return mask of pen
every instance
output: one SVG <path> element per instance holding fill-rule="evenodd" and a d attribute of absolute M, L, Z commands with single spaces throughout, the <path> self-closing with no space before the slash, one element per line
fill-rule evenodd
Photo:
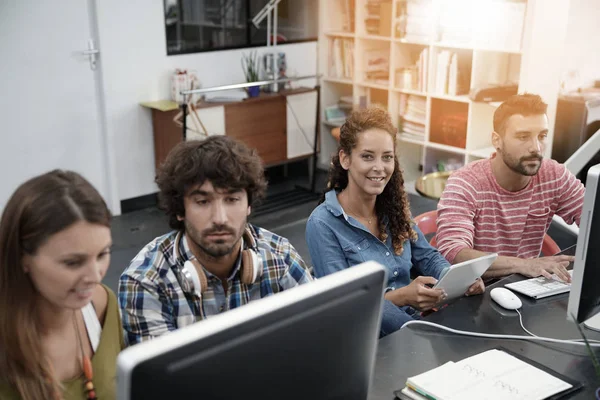
<path fill-rule="evenodd" d="M 435 398 L 414 387 L 408 383 L 406 383 L 406 386 L 410 389 L 424 397 L 431 400 L 436 400 Z"/>

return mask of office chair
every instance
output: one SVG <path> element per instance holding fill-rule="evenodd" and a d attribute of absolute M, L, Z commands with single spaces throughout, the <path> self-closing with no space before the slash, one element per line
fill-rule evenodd
<path fill-rule="evenodd" d="M 437 232 L 437 210 L 433 210 L 419 215 L 414 218 L 415 223 L 425 236 L 432 234 L 434 234 L 429 242 L 432 246 L 437 247 L 437 242 L 435 233 Z M 561 251 L 560 247 L 556 243 L 548 234 L 545 234 L 543 240 L 541 252 L 542 256 L 551 256 Z"/>

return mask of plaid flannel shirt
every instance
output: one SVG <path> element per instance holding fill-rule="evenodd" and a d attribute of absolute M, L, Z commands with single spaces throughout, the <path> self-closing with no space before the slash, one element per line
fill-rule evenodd
<path fill-rule="evenodd" d="M 261 257 L 263 272 L 259 282 L 248 286 L 241 282 L 240 271 L 240 256 L 228 279 L 229 292 L 225 293 L 220 279 L 204 269 L 208 282 L 208 287 L 201 297 L 194 293 L 186 293 L 180 283 L 186 279 L 182 271 L 183 264 L 193 257 L 186 240 L 179 240 L 179 259 L 174 254 L 175 239 L 178 231 L 173 231 L 152 241 L 140 251 L 120 277 L 118 295 L 124 329 L 129 344 L 135 344 L 191 324 L 202 319 L 243 305 L 253 300 L 260 299 L 314 280 L 305 263 L 288 240 L 267 230 L 249 225 Z"/>

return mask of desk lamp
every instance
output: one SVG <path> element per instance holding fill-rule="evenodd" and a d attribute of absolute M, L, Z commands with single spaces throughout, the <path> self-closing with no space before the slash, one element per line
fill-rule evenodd
<path fill-rule="evenodd" d="M 267 52 L 264 56 L 267 57 L 268 63 L 266 67 L 268 78 L 274 80 L 278 79 L 277 53 L 278 5 L 281 0 L 271 0 L 253 17 L 252 22 L 256 28 L 259 28 L 260 23 L 267 17 Z M 273 92 L 278 92 L 279 83 L 272 83 L 270 89 Z"/>

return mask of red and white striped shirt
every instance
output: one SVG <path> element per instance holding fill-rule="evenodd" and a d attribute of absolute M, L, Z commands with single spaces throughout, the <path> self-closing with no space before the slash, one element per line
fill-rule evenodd
<path fill-rule="evenodd" d="M 522 258 L 533 258 L 539 256 L 544 236 L 555 214 L 563 218 L 567 224 L 579 223 L 582 209 L 585 189 L 581 182 L 561 164 L 552 159 L 544 159 L 538 172 L 524 189 L 514 192 L 503 189 L 497 182 L 492 172 L 490 158 L 473 162 L 456 171 L 450 176 L 438 205 L 437 230 L 437 247 L 451 264 L 456 256 L 464 247 L 485 252 L 495 252 L 502 256 L 514 256 Z"/>

